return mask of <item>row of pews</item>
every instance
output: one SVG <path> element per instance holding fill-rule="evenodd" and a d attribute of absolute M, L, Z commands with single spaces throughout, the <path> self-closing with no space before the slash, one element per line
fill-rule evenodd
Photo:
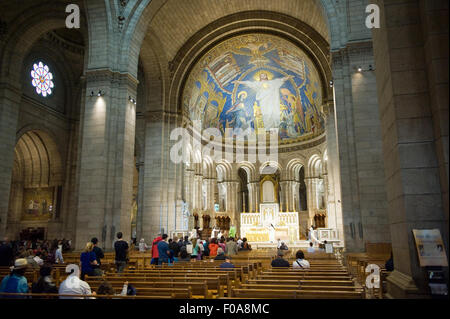
<path fill-rule="evenodd" d="M 366 242 L 365 247 L 365 252 L 357 253 L 346 253 L 345 260 L 345 264 L 349 271 L 359 283 L 369 291 L 374 298 L 382 299 L 384 291 L 383 289 L 386 278 L 391 273 L 384 268 L 391 255 L 392 249 L 391 243 L 374 243 Z M 366 269 L 369 264 L 373 264 L 378 266 L 380 270 L 380 288 L 366 288 L 366 279 L 369 273 L 366 273 Z"/>
<path fill-rule="evenodd" d="M 236 268 L 232 269 L 221 269 L 220 264 L 224 261 L 216 261 L 208 257 L 203 260 L 159 266 L 151 265 L 148 254 L 130 253 L 130 262 L 124 272 L 119 274 L 115 272 L 112 253 L 110 261 L 106 258 L 102 260 L 102 266 L 105 271 L 104 275 L 100 277 L 88 277 L 84 278 L 95 292 L 104 280 L 108 281 L 115 289 L 118 294 L 126 281 L 136 289 L 137 296 L 122 297 L 118 296 L 95 296 L 99 298 L 138 298 L 217 299 L 249 298 L 288 299 L 298 299 L 303 298 L 312 299 L 356 299 L 365 298 L 364 289 L 353 280 L 350 272 L 333 255 L 322 253 L 305 254 L 311 265 L 311 269 L 303 270 L 288 268 L 273 268 L 269 265 L 277 253 L 275 249 L 241 252 L 231 259 Z M 55 265 L 52 275 L 58 286 L 67 276 L 65 272 L 66 265 Z M 37 279 L 39 273 L 35 270 L 27 270 L 26 276 L 30 284 Z M 292 264 L 295 259 L 295 251 L 286 251 L 285 258 Z M 9 273 L 9 269 L 0 269 L 1 278 Z M 38 297 L 54 298 L 58 295 L 45 295 L 39 294 Z M 72 256 L 64 256 L 66 261 L 72 262 Z M 73 263 L 78 263 L 78 257 L 74 256 Z"/>

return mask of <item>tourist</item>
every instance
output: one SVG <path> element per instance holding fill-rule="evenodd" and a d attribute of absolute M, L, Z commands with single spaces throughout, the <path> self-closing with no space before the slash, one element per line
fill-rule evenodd
<path fill-rule="evenodd" d="M 228 242 L 226 244 L 225 254 L 229 256 L 236 255 L 238 252 L 238 247 L 233 237 L 229 237 L 228 240 Z"/>
<path fill-rule="evenodd" d="M 305 258 L 303 251 L 299 250 L 298 250 L 296 254 L 296 259 L 293 263 L 293 268 L 298 269 L 308 269 L 310 268 L 310 264 Z"/>
<path fill-rule="evenodd" d="M 84 281 L 79 278 L 79 272 L 73 269 L 70 275 L 60 284 L 58 293 L 60 299 L 81 299 L 84 297 L 66 296 L 60 296 L 63 295 L 91 295 L 90 299 L 95 299 L 96 293 L 91 291 L 91 289 L 88 283 Z"/>
<path fill-rule="evenodd" d="M 28 283 L 26 277 L 24 276 L 27 269 L 28 265 L 27 259 L 23 258 L 20 258 L 15 260 L 14 264 L 11 268 L 11 274 L 4 277 L 0 285 L 0 292 L 5 293 L 28 293 Z"/>
<path fill-rule="evenodd" d="M 220 268 L 223 269 L 228 269 L 235 268 L 235 267 L 231 262 L 231 257 L 229 256 L 225 256 L 225 262 L 220 265 Z"/>
<path fill-rule="evenodd" d="M 204 240 L 203 243 L 203 248 L 204 248 L 203 252 L 204 256 L 209 256 L 209 242 L 208 240 Z"/>
<path fill-rule="evenodd" d="M 122 273 L 126 265 L 128 258 L 128 254 L 129 246 L 127 242 L 123 240 L 123 236 L 122 232 L 118 232 L 117 235 L 118 240 L 114 243 L 115 253 L 115 262 L 117 269 L 117 273 Z"/>
<path fill-rule="evenodd" d="M 169 242 L 169 249 L 171 252 L 171 257 L 172 259 L 177 257 L 179 256 L 180 248 L 177 242 L 177 238 L 175 236 L 174 239 Z"/>
<path fill-rule="evenodd" d="M 153 240 L 152 245 L 152 255 L 151 264 L 159 265 L 158 264 L 158 257 L 159 259 L 158 250 L 158 246 L 157 248 L 158 243 L 162 240 L 161 233 L 159 233 L 157 237 Z"/>
<path fill-rule="evenodd" d="M 252 250 L 251 246 L 248 242 L 246 237 L 244 237 L 242 241 L 242 246 L 241 250 L 244 251 Z"/>
<path fill-rule="evenodd" d="M 13 262 L 14 258 L 13 252 L 13 249 L 11 245 L 8 241 L 8 238 L 5 237 L 3 241 L 0 244 L 0 266 L 6 266 L 10 267 Z"/>
<path fill-rule="evenodd" d="M 217 239 L 216 238 L 212 238 L 211 243 L 209 245 L 210 256 L 213 257 L 215 257 L 217 255 L 217 251 L 219 247 L 217 243 Z M 224 251 L 223 248 L 222 250 Z"/>
<path fill-rule="evenodd" d="M 141 253 L 145 253 L 148 248 L 149 248 L 147 244 L 145 243 L 145 239 L 143 238 L 142 237 L 139 243 L 139 252 Z"/>
<path fill-rule="evenodd" d="M 52 270 L 52 266 L 49 264 L 45 264 L 41 267 L 40 272 L 40 276 L 36 282 L 32 284 L 32 293 L 58 293 L 58 290 L 55 283 L 53 281 L 51 274 Z"/>
<path fill-rule="evenodd" d="M 242 248 L 243 240 L 239 237 L 236 243 L 237 243 L 238 249 L 239 250 L 243 249 Z"/>
<path fill-rule="evenodd" d="M 197 259 L 197 256 L 199 252 L 198 241 L 196 238 L 193 238 L 192 241 L 192 245 L 193 249 L 192 247 L 191 258 L 193 259 Z M 189 252 L 188 248 L 187 251 Z"/>
<path fill-rule="evenodd" d="M 44 264 L 44 260 L 41 257 L 42 253 L 41 251 L 37 251 L 34 257 L 33 258 L 37 265 L 39 265 L 39 267 L 43 265 Z"/>
<path fill-rule="evenodd" d="M 35 256 L 32 249 L 28 249 L 23 255 L 21 255 L 22 258 L 26 258 L 28 264 L 30 268 L 34 269 L 35 270 L 39 270 L 40 268 L 39 264 L 38 264 L 34 258 Z"/>
<path fill-rule="evenodd" d="M 180 255 L 178 259 L 179 262 L 190 262 L 191 260 L 191 256 L 187 253 L 186 249 L 187 248 L 183 246 L 180 251 Z"/>
<path fill-rule="evenodd" d="M 62 241 L 59 241 L 58 243 L 58 247 L 55 252 L 55 263 L 59 264 L 63 264 L 64 262 L 63 256 L 62 253 Z"/>
<path fill-rule="evenodd" d="M 220 248 L 221 247 L 224 251 L 226 251 L 226 247 L 225 238 L 224 236 L 221 236 L 218 244 Z"/>
<path fill-rule="evenodd" d="M 310 241 L 309 246 L 307 249 L 308 254 L 309 253 L 313 253 L 315 252 L 315 248 L 313 247 L 313 243 L 311 242 Z"/>
<path fill-rule="evenodd" d="M 81 279 L 83 280 L 85 279 L 85 275 L 91 276 L 95 276 L 94 267 L 92 267 L 98 265 L 96 258 L 96 254 L 92 251 L 94 246 L 92 242 L 88 242 L 85 247 L 84 251 L 82 252 L 80 256 L 81 268 Z"/>
<path fill-rule="evenodd" d="M 195 246 L 197 254 L 195 255 L 197 255 L 196 259 L 198 260 L 202 260 L 203 258 L 203 253 L 204 249 L 203 242 L 200 238 L 200 240 L 197 240 L 196 246 Z"/>
<path fill-rule="evenodd" d="M 167 234 L 163 234 L 161 238 L 162 238 L 161 241 L 159 241 L 157 245 L 158 255 L 158 265 L 162 265 L 164 263 L 169 263 L 169 254 L 170 256 L 169 246 L 167 242 L 168 235 Z"/>
<path fill-rule="evenodd" d="M 287 260 L 283 259 L 283 254 L 284 256 L 283 250 L 278 250 L 277 256 L 278 257 L 273 260 L 272 259 L 271 266 L 274 267 L 284 267 L 289 268 L 290 266 L 289 262 Z"/>
<path fill-rule="evenodd" d="M 225 253 L 222 248 L 219 247 L 217 250 L 217 256 L 213 259 L 216 260 L 225 260 Z"/>
<path fill-rule="evenodd" d="M 98 246 L 98 239 L 95 237 L 91 239 L 92 244 L 94 245 L 93 248 L 93 252 L 95 253 L 97 262 L 97 265 L 93 265 L 92 267 L 94 270 L 94 276 L 99 276 L 103 275 L 103 272 L 101 270 L 101 259 L 104 258 L 104 254 L 103 250 L 99 247 Z"/>
<path fill-rule="evenodd" d="M 126 296 L 128 291 L 128 281 L 125 281 L 120 294 L 116 294 L 116 292 L 112 285 L 108 281 L 104 280 L 98 287 L 97 291 L 97 295 L 105 295 L 112 296 L 110 295 L 119 296 Z"/>

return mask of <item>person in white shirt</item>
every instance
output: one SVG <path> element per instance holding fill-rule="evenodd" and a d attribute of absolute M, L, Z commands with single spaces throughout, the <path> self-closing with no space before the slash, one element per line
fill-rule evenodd
<path fill-rule="evenodd" d="M 36 265 L 42 266 L 44 264 L 44 260 L 40 258 L 41 252 L 37 252 L 35 257 L 32 259 L 38 264 Z"/>
<path fill-rule="evenodd" d="M 307 251 L 309 253 L 314 253 L 316 251 L 314 247 L 313 248 L 313 244 L 311 241 L 309 244 L 309 248 L 308 246 Z"/>
<path fill-rule="evenodd" d="M 238 249 L 242 249 L 242 245 L 243 241 L 240 237 L 237 241 L 237 243 Z"/>
<path fill-rule="evenodd" d="M 143 237 L 140 241 L 139 246 L 139 251 L 142 253 L 146 251 L 149 247 L 148 246 L 145 242 L 144 238 Z"/>
<path fill-rule="evenodd" d="M 296 259 L 293 263 L 293 265 L 292 265 L 294 269 L 309 269 L 310 267 L 310 263 L 305 259 L 303 251 L 299 250 L 296 254 Z"/>
<path fill-rule="evenodd" d="M 90 295 L 94 296 L 97 294 L 91 291 L 91 289 L 88 283 L 84 281 L 79 278 L 79 269 L 74 269 L 66 266 L 66 272 L 72 270 L 73 272 L 60 284 L 59 289 L 59 295 Z M 59 299 L 83 299 L 83 297 L 59 296 Z M 95 297 L 87 297 L 94 300 Z"/>
<path fill-rule="evenodd" d="M 60 263 L 64 263 L 64 261 L 62 253 L 62 244 L 59 244 L 58 247 L 55 252 L 55 263 L 59 264 Z"/>
<path fill-rule="evenodd" d="M 282 244 L 281 239 L 277 239 L 277 249 L 280 249 Z"/>

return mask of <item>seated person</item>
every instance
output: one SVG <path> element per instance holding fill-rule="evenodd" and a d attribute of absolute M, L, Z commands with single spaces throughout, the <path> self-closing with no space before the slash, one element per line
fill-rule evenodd
<path fill-rule="evenodd" d="M 99 286 L 97 290 L 97 295 L 116 295 L 125 296 L 127 295 L 128 287 L 128 281 L 125 282 L 123 286 L 122 290 L 120 294 L 116 294 L 115 290 L 114 289 L 111 284 L 105 280 Z"/>
<path fill-rule="evenodd" d="M 41 267 L 40 272 L 40 276 L 37 282 L 33 283 L 32 286 L 32 293 L 58 293 L 58 290 L 55 283 L 53 282 L 51 274 L 52 270 L 52 266 L 48 264 L 45 264 Z"/>
<path fill-rule="evenodd" d="M 299 250 L 296 254 L 296 259 L 293 263 L 293 268 L 298 269 L 309 269 L 310 267 L 310 263 L 305 259 L 303 251 Z"/>
<path fill-rule="evenodd" d="M 29 265 L 26 258 L 20 258 L 15 260 L 14 266 L 11 267 L 11 274 L 4 277 L 0 285 L 0 292 L 9 293 L 28 293 L 28 285 L 26 277 L 24 276 L 27 269 Z M 22 296 L 17 298 L 23 298 Z"/>
<path fill-rule="evenodd" d="M 95 292 L 91 292 L 91 289 L 88 283 L 80 279 L 79 271 L 72 270 L 71 274 L 60 284 L 59 289 L 59 295 L 91 295 L 95 296 L 96 294 Z M 83 299 L 83 297 L 59 296 L 60 299 Z M 95 299 L 95 297 L 86 297 L 91 299 Z M 65 270 L 68 271 L 69 267 Z"/>
<path fill-rule="evenodd" d="M 251 246 L 252 245 L 248 244 L 247 238 L 244 237 L 242 240 L 242 244 L 240 250 L 244 251 L 249 250 L 251 250 Z"/>
<path fill-rule="evenodd" d="M 290 266 L 289 262 L 287 260 L 283 259 L 283 256 L 284 254 L 282 250 L 278 250 L 277 257 L 277 258 L 272 261 L 271 264 L 272 267 L 284 267 L 289 268 Z"/>
<path fill-rule="evenodd" d="M 218 248 L 217 251 L 217 256 L 213 259 L 216 260 L 225 260 L 225 254 L 222 248 Z"/>
<path fill-rule="evenodd" d="M 307 252 L 310 253 L 314 253 L 316 251 L 314 247 L 313 246 L 313 242 L 310 242 L 309 245 L 308 249 L 307 247 Z"/>
<path fill-rule="evenodd" d="M 225 256 L 225 262 L 220 265 L 220 268 L 223 269 L 228 269 L 235 268 L 235 267 L 231 262 L 231 257 L 229 256 Z"/>

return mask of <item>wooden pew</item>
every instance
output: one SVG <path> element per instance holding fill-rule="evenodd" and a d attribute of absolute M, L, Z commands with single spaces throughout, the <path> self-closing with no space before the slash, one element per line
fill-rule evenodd
<path fill-rule="evenodd" d="M 278 298 L 287 299 L 360 299 L 364 298 L 364 291 L 341 291 L 319 290 L 299 290 L 277 289 L 235 289 L 237 288 L 233 289 L 232 288 L 231 297 L 244 298 L 280 299 Z"/>

